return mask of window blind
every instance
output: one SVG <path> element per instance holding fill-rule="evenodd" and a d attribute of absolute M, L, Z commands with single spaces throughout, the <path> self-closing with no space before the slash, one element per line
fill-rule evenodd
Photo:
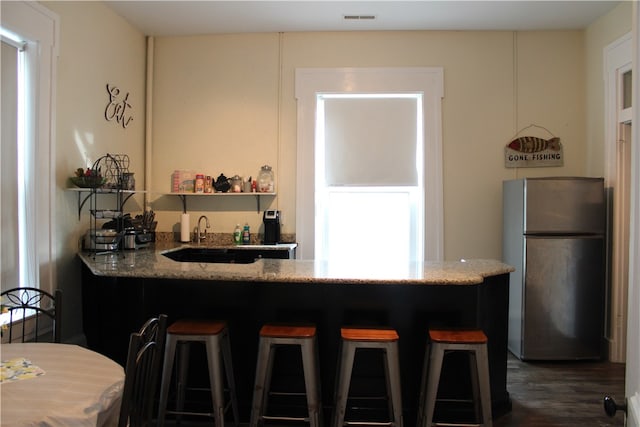
<path fill-rule="evenodd" d="M 327 186 L 418 186 L 418 174 L 416 162 L 417 142 L 417 98 L 399 98 L 392 98 L 334 98 L 324 97 L 325 131 L 325 177 Z"/>

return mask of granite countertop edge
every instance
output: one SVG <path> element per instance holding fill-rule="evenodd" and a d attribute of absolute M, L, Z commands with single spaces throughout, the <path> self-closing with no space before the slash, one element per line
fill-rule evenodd
<path fill-rule="evenodd" d="M 486 277 L 504 274 L 514 271 L 513 267 L 496 260 L 486 259 L 472 259 L 456 261 L 432 261 L 421 263 L 411 263 L 401 267 L 399 273 L 392 269 L 376 271 L 372 268 L 372 264 L 380 265 L 383 263 L 369 263 L 369 265 L 341 265 L 336 268 L 325 263 L 311 260 L 269 259 L 260 259 L 250 264 L 238 264 L 179 262 L 167 258 L 162 254 L 168 251 L 195 245 L 183 244 L 168 245 L 164 244 L 131 251 L 122 251 L 104 254 L 96 254 L 89 252 L 78 252 L 79 258 L 95 276 L 139 278 L 144 279 L 168 279 L 197 280 L 215 282 L 262 282 L 304 284 L 333 284 L 337 285 L 360 284 L 417 285 L 475 285 L 483 282 Z M 277 249 L 275 246 L 263 249 Z"/>

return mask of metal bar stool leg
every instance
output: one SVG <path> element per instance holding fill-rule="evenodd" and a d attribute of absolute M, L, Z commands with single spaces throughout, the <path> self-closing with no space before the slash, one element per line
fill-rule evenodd
<path fill-rule="evenodd" d="M 338 385 L 336 389 L 336 397 L 334 422 L 333 427 L 341 427 L 344 425 L 344 421 L 348 396 L 349 389 L 352 372 L 355 353 L 355 346 L 350 342 L 344 342 L 342 345 L 339 367 L 338 381 Z"/>
<path fill-rule="evenodd" d="M 266 388 L 268 387 L 267 378 L 270 364 L 271 354 L 271 345 L 270 340 L 265 338 L 266 339 L 260 339 L 257 361 L 255 379 L 255 384 L 253 392 L 253 398 L 250 422 L 250 427 L 257 427 L 260 423 L 266 398 Z"/>
<path fill-rule="evenodd" d="M 429 362 L 430 347 L 428 343 L 427 344 L 425 350 L 423 363 L 422 368 L 422 372 L 421 379 L 419 400 L 418 404 L 417 421 L 417 426 L 419 427 L 423 426 L 424 422 L 423 420 L 425 415 L 425 402 L 426 384 L 428 372 Z"/>
<path fill-rule="evenodd" d="M 426 406 L 422 423 L 422 427 L 431 427 L 433 422 L 433 418 L 441 370 L 443 361 L 444 351 L 441 345 L 437 343 L 430 344 L 428 375 L 427 373 L 427 387 L 425 395 L 426 401 Z"/>
<path fill-rule="evenodd" d="M 176 345 L 176 341 L 173 336 L 167 336 L 165 348 L 165 352 L 163 364 L 161 387 L 160 395 L 158 419 L 158 427 L 163 427 L 165 420 L 167 406 L 170 383 L 171 373 L 174 361 Z"/>
<path fill-rule="evenodd" d="M 178 342 L 178 359 L 177 382 L 177 386 L 176 407 L 177 411 L 183 411 L 186 394 L 189 362 L 190 348 L 190 342 Z M 178 415 L 176 419 L 181 420 L 182 415 Z"/>
<path fill-rule="evenodd" d="M 483 415 L 480 397 L 479 375 L 477 362 L 478 358 L 476 356 L 476 349 L 468 352 L 469 369 L 470 375 L 471 385 L 472 391 L 474 412 L 476 419 L 481 420 Z"/>
<path fill-rule="evenodd" d="M 206 339 L 207 357 L 209 368 L 209 377 L 211 392 L 213 407 L 213 416 L 217 427 L 224 427 L 224 395 L 222 378 L 222 368 L 221 363 L 222 359 L 219 340 L 217 336 Z"/>
<path fill-rule="evenodd" d="M 486 345 L 481 345 L 477 351 L 477 361 L 478 359 L 477 369 L 482 410 L 483 418 L 484 427 L 492 427 L 492 416 L 491 399 L 490 380 L 488 358 L 488 351 Z"/>
<path fill-rule="evenodd" d="M 321 422 L 320 405 L 318 366 L 316 338 L 314 338 L 305 342 L 301 345 L 301 349 L 305 382 L 305 387 L 307 399 L 307 403 L 309 414 L 309 422 L 311 427 L 323 427 Z"/>
<path fill-rule="evenodd" d="M 230 342 L 230 337 L 228 331 L 225 332 L 221 340 L 223 361 L 227 380 L 227 384 L 229 391 L 231 403 L 232 411 L 234 419 L 234 425 L 237 427 L 239 424 L 239 413 L 235 380 L 234 375 Z"/>
<path fill-rule="evenodd" d="M 386 364 L 387 388 L 390 392 L 390 414 L 393 414 L 393 421 L 396 426 L 403 426 L 402 405 L 401 396 L 400 373 L 398 349 L 397 342 L 392 342 L 387 344 L 384 357 Z"/>

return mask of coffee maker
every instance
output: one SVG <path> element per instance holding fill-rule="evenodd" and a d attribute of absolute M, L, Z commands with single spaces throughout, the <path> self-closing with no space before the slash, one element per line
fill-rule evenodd
<path fill-rule="evenodd" d="M 264 233 L 263 244 L 268 245 L 272 245 L 280 243 L 280 210 L 266 210 L 263 215 Z"/>

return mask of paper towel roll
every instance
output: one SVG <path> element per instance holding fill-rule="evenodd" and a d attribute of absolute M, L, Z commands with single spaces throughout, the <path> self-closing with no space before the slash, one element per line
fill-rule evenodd
<path fill-rule="evenodd" d="M 190 242 L 190 218 L 189 214 L 183 213 L 181 216 L 181 228 L 180 241 L 185 243 Z"/>

